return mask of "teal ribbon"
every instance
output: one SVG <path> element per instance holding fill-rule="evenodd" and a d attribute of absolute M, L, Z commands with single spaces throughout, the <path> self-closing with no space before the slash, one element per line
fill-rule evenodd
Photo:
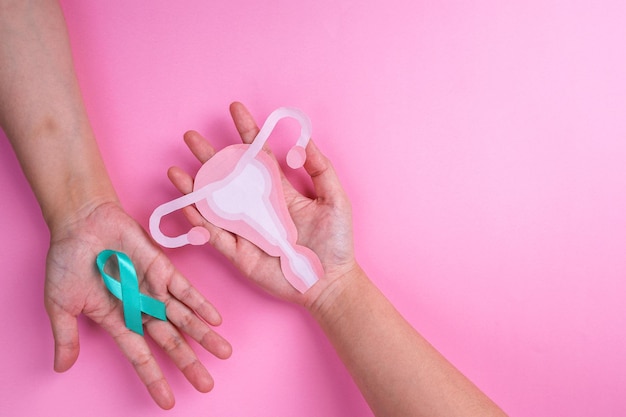
<path fill-rule="evenodd" d="M 124 253 L 111 250 L 104 250 L 97 255 L 96 262 L 97 266 L 108 290 L 123 303 L 123 310 L 126 327 L 143 336 L 142 312 L 161 320 L 166 320 L 165 303 L 139 292 L 139 285 L 135 268 L 130 258 Z M 111 256 L 116 256 L 118 261 L 118 268 L 120 277 L 119 281 L 114 278 L 105 272 L 105 265 Z"/>

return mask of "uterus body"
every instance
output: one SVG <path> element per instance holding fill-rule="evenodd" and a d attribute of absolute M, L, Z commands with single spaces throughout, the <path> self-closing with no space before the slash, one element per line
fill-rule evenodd
<path fill-rule="evenodd" d="M 287 156 L 287 162 L 293 169 L 302 166 L 305 159 L 305 148 L 310 136 L 310 120 L 299 110 L 283 107 L 273 112 L 268 118 L 257 136 L 250 145 L 245 144 L 231 145 L 219 151 L 201 167 L 195 178 L 192 192 L 157 207 L 150 218 L 150 231 L 155 240 L 165 247 L 178 247 L 189 244 L 200 245 L 210 241 L 209 231 L 201 227 L 195 227 L 183 235 L 172 237 L 164 235 L 160 228 L 161 219 L 165 216 L 190 205 L 194 204 L 202 216 L 213 224 L 247 239 L 268 254 L 279 258 L 281 269 L 287 281 L 299 291 L 304 292 L 322 277 L 323 269 L 317 255 L 310 249 L 297 243 L 297 229 L 289 213 L 282 189 L 280 172 L 277 162 L 261 149 L 278 121 L 286 116 L 299 120 L 301 127 L 300 137 Z"/>

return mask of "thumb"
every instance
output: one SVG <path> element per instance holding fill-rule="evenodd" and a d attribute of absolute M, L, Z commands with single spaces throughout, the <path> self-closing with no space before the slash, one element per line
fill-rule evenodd
<path fill-rule="evenodd" d="M 324 156 L 311 139 L 306 148 L 306 158 L 304 167 L 311 178 L 318 198 L 330 202 L 337 203 L 345 198 L 345 193 L 339 181 L 338 177 L 332 164 L 325 155 Z"/>
<path fill-rule="evenodd" d="M 64 372 L 71 368 L 78 358 L 79 352 L 79 341 L 77 321 L 76 317 L 56 305 L 47 308 L 51 324 L 55 344 L 54 369 L 57 372 Z"/>

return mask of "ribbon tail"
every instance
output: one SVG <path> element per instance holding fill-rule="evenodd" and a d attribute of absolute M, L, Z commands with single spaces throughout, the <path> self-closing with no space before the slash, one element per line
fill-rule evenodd
<path fill-rule="evenodd" d="M 151 316 L 164 321 L 167 320 L 166 313 L 166 308 L 164 303 L 154 298 L 147 296 L 144 294 L 140 294 L 141 311 Z"/>

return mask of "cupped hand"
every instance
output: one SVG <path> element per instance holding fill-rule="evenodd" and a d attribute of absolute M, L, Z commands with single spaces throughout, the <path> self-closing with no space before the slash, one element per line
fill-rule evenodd
<path fill-rule="evenodd" d="M 304 167 L 312 181 L 315 194 L 313 198 L 305 196 L 297 191 L 281 172 L 283 190 L 287 206 L 298 232 L 298 243 L 311 249 L 318 255 L 325 272 L 324 277 L 302 295 L 290 285 L 282 274 L 278 258 L 268 255 L 251 242 L 211 224 L 193 206 L 185 207 L 184 212 L 191 225 L 205 227 L 210 233 L 210 244 L 229 259 L 244 275 L 270 293 L 282 299 L 309 306 L 336 280 L 357 267 L 354 257 L 352 231 L 351 207 L 348 199 L 329 160 L 322 154 L 313 142 L 309 141 L 306 151 L 306 160 Z M 240 103 L 233 103 L 230 108 L 232 118 L 243 143 L 251 143 L 259 131 L 257 124 L 247 109 Z M 201 163 L 208 161 L 217 151 L 196 131 L 188 131 L 184 137 L 186 144 Z M 193 190 L 193 180 L 191 176 L 178 167 L 172 167 L 168 173 L 171 182 L 185 195 Z M 271 154 L 269 148 L 263 148 L 266 153 Z"/>
<path fill-rule="evenodd" d="M 107 202 L 84 208 L 51 233 L 51 244 L 48 255 L 45 288 L 45 304 L 51 323 L 55 344 L 54 370 L 62 372 L 70 368 L 78 358 L 79 350 L 77 316 L 82 313 L 101 326 L 111 335 L 130 362 L 155 401 L 161 408 L 168 409 L 174 406 L 174 396 L 144 337 L 126 329 L 121 303 L 108 292 L 95 265 L 96 255 L 105 248 L 126 253 L 134 263 L 142 292 L 165 303 L 168 321 L 163 321 L 144 315 L 144 330 L 166 353 L 194 387 L 201 392 L 210 392 L 214 383 L 212 377 L 184 338 L 185 333 L 218 358 L 228 358 L 231 353 L 231 345 L 211 328 L 221 323 L 221 317 L 217 311 L 172 264 L 135 221 L 115 202 Z"/>

